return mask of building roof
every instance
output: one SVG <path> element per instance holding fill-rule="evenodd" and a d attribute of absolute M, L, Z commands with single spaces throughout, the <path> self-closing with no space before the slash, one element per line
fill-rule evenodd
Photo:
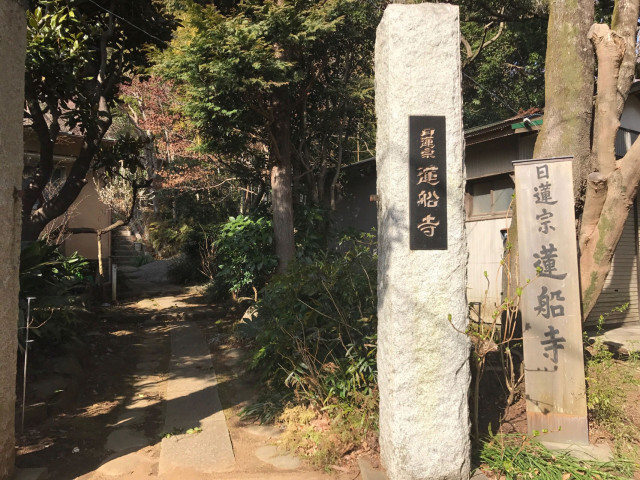
<path fill-rule="evenodd" d="M 75 159 L 79 154 L 84 140 L 84 136 L 72 133 L 64 132 L 59 132 L 54 149 L 54 156 L 64 159 Z M 23 132 L 23 136 L 24 150 L 25 154 L 31 156 L 39 154 L 40 150 L 40 145 L 38 137 L 35 131 L 28 125 L 24 125 Z M 108 139 L 103 139 L 102 143 L 107 144 L 114 143 L 114 140 Z"/>

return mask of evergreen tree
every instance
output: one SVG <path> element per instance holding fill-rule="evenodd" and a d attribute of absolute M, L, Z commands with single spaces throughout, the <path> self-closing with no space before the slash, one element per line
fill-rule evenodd
<path fill-rule="evenodd" d="M 184 111 L 201 135 L 201 149 L 214 154 L 222 161 L 230 164 L 244 162 L 269 171 L 275 241 L 280 271 L 284 271 L 295 250 L 293 223 L 293 184 L 299 185 L 317 201 L 324 197 L 326 172 L 330 165 L 339 165 L 346 148 L 346 138 L 371 130 L 358 121 L 372 112 L 372 67 L 375 32 L 384 2 L 353 0 L 285 0 L 269 1 L 245 0 L 237 2 L 190 3 L 184 12 L 185 25 L 162 60 L 162 73 L 176 81 L 184 98 Z"/>

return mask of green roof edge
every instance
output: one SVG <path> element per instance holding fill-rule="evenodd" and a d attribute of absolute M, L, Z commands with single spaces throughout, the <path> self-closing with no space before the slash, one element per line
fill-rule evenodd
<path fill-rule="evenodd" d="M 511 125 L 511 128 L 514 130 L 521 128 L 525 128 L 525 123 L 523 122 L 519 122 L 521 123 L 516 123 Z M 530 125 L 538 126 L 543 124 L 543 120 L 541 117 L 540 119 L 532 120 L 530 121 Z"/>

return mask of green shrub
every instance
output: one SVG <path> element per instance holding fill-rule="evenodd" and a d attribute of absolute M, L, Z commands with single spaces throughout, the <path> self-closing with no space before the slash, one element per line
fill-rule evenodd
<path fill-rule="evenodd" d="M 252 287 L 258 289 L 262 288 L 277 265 L 273 242 L 273 231 L 271 221 L 261 217 L 255 218 L 240 215 L 235 217 L 230 217 L 228 221 L 221 226 L 215 245 L 215 253 L 218 269 L 215 280 L 218 284 L 227 286 L 229 291 L 235 294 L 250 293 Z"/>
<path fill-rule="evenodd" d="M 205 301 L 209 303 L 222 302 L 229 300 L 229 289 L 228 285 L 224 284 L 219 281 L 214 280 L 207 283 L 205 289 L 204 293 L 204 297 Z"/>
<path fill-rule="evenodd" d="M 209 282 L 213 281 L 217 270 L 215 250 L 215 239 L 220 228 L 215 225 L 198 225 L 194 228 L 189 227 L 182 236 L 182 240 L 180 250 L 181 255 L 173 260 L 168 271 L 168 277 L 172 283 L 185 284 L 203 283 L 208 280 Z"/>
<path fill-rule="evenodd" d="M 181 255 L 172 259 L 169 265 L 167 273 L 168 278 L 171 283 L 187 285 L 204 282 L 205 277 L 201 272 L 199 262 L 197 259 L 181 254 Z"/>
<path fill-rule="evenodd" d="M 155 253 L 162 257 L 170 257 L 179 254 L 181 249 L 189 234 L 191 227 L 185 223 L 176 223 L 168 221 L 156 221 L 149 224 L 148 230 L 149 238 L 152 247 Z"/>
<path fill-rule="evenodd" d="M 376 351 L 377 309 L 376 286 L 376 256 L 372 236 L 343 239 L 337 251 L 325 254 L 308 263 L 292 262 L 286 274 L 274 277 L 264 290 L 263 297 L 257 305 L 258 314 L 256 319 L 241 328 L 255 339 L 256 347 L 252 366 L 260 371 L 267 387 L 277 391 L 291 391 L 298 402 L 315 403 L 326 407 L 338 404 L 362 404 L 364 398 L 373 394 L 377 383 Z"/>
<path fill-rule="evenodd" d="M 86 283 L 91 281 L 89 261 L 76 252 L 68 257 L 59 252 L 56 246 L 47 245 L 43 240 L 24 244 L 21 251 L 20 270 L 20 305 L 19 326 L 21 333 L 26 325 L 27 309 L 27 297 L 36 297 L 31 306 L 31 327 L 39 327 L 32 330 L 32 334 L 51 344 L 58 344 L 74 336 L 78 312 L 84 310 L 82 295 L 86 288 Z"/>
<path fill-rule="evenodd" d="M 200 260 L 203 253 L 203 249 L 207 249 L 207 246 L 214 243 L 219 234 L 220 229 L 219 225 L 198 224 L 188 231 L 181 246 L 181 253 L 195 260 Z"/>
<path fill-rule="evenodd" d="M 296 206 L 294 214 L 295 235 L 296 249 L 296 258 L 303 260 L 312 258 L 325 251 L 327 247 L 328 231 L 330 214 L 323 208 L 317 206 L 301 205 Z"/>

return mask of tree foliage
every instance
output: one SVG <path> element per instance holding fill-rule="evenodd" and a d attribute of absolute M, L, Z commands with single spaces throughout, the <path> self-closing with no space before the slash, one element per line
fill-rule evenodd
<path fill-rule="evenodd" d="M 463 73 L 463 112 L 465 129 L 508 118 L 520 112 L 542 107 L 544 100 L 544 84 L 546 33 L 548 14 L 547 3 L 539 0 L 484 0 L 480 2 L 473 0 L 449 0 L 445 2 L 460 6 L 461 38 L 461 54 Z M 422 3 L 427 0 L 396 0 L 396 3 Z"/>
<path fill-rule="evenodd" d="M 25 119 L 39 138 L 40 158 L 23 196 L 23 239 L 34 240 L 48 222 L 65 212 L 77 197 L 86 182 L 87 173 L 98 156 L 102 141 L 112 123 L 112 110 L 117 101 L 120 85 L 129 81 L 133 74 L 149 66 L 148 54 L 151 47 L 163 47 L 169 39 L 176 21 L 162 9 L 159 3 L 149 0 L 138 1 L 133 4 L 124 0 L 113 0 L 99 4 L 91 0 L 39 0 L 33 2 L 27 13 L 27 54 L 25 78 Z M 56 142 L 62 133 L 73 133 L 84 137 L 82 147 L 57 195 L 42 202 L 42 192 L 50 181 L 54 167 L 54 153 Z"/>
<path fill-rule="evenodd" d="M 466 128 L 485 124 L 511 117 L 521 111 L 544 107 L 544 78 L 546 39 L 546 20 L 536 18 L 525 22 L 506 22 L 496 40 L 480 50 L 479 54 L 463 68 L 464 122 Z M 476 22 L 464 22 L 461 27 L 464 36 L 475 40 L 471 45 L 471 52 L 477 51 L 484 36 L 486 24 L 480 24 Z M 489 28 L 490 34 L 498 35 L 499 26 L 493 25 Z M 463 58 L 469 59 L 469 53 L 465 51 Z"/>
<path fill-rule="evenodd" d="M 356 139 L 372 135 L 372 63 L 374 37 L 383 2 L 346 0 L 265 2 L 247 0 L 242 2 L 185 3 L 184 24 L 162 62 L 162 74 L 175 81 L 183 98 L 184 111 L 200 135 L 199 150 L 213 154 L 233 171 L 253 174 L 256 182 L 271 185 L 276 249 L 282 267 L 293 255 L 293 199 L 291 184 L 317 204 L 327 200 L 327 182 L 330 167 L 340 167 Z"/>

